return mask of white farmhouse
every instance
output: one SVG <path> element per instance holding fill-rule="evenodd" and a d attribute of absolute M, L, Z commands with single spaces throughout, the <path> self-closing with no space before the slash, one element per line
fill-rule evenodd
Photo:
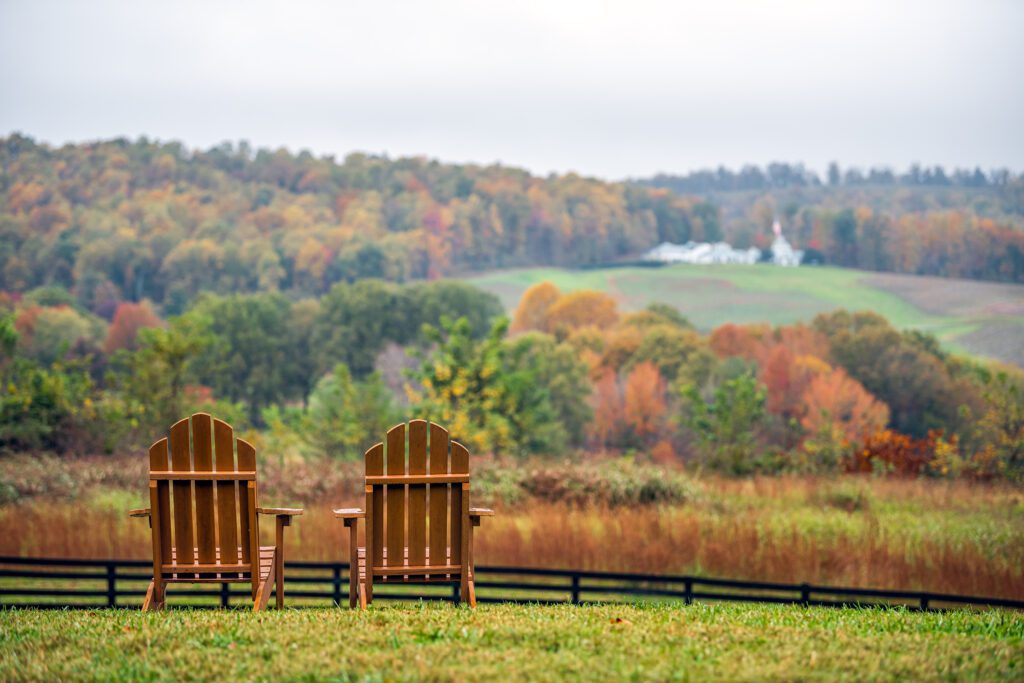
<path fill-rule="evenodd" d="M 735 264 L 752 265 L 758 263 L 762 256 L 761 250 L 755 247 L 743 250 L 737 249 L 725 242 L 695 242 L 691 240 L 684 244 L 664 242 L 653 248 L 644 255 L 645 260 L 666 263 L 709 264 Z M 791 267 L 800 265 L 804 251 L 794 250 L 782 234 L 779 222 L 775 221 L 773 227 L 775 238 L 771 247 L 771 263 L 781 266 Z"/>
<path fill-rule="evenodd" d="M 669 263 L 712 264 L 754 264 L 761 258 L 761 251 L 756 248 L 741 250 L 734 249 L 727 243 L 723 242 L 711 243 L 690 241 L 684 244 L 676 244 L 665 242 L 650 250 L 644 257 L 647 260 Z"/>

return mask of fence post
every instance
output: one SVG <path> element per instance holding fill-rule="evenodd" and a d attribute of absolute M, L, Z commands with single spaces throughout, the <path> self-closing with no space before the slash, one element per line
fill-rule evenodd
<path fill-rule="evenodd" d="M 116 565 L 112 562 L 107 563 L 107 597 L 108 607 L 116 607 Z"/>
<path fill-rule="evenodd" d="M 686 605 L 691 605 L 693 601 L 693 582 L 692 578 L 686 577 L 684 580 L 684 600 Z"/>
<path fill-rule="evenodd" d="M 573 574 L 571 578 L 571 604 L 580 604 L 580 576 L 577 574 Z"/>
<path fill-rule="evenodd" d="M 806 583 L 802 583 L 800 586 L 800 590 L 801 596 L 800 601 L 802 605 L 806 606 L 809 604 L 810 596 L 810 586 Z"/>
<path fill-rule="evenodd" d="M 332 578 L 333 594 L 332 598 L 336 606 L 340 606 L 342 598 L 341 591 L 341 569 L 340 565 L 333 565 L 333 578 Z"/>
<path fill-rule="evenodd" d="M 220 599 L 221 607 L 228 608 L 230 599 L 229 584 L 225 583 L 221 583 L 220 594 Z"/>

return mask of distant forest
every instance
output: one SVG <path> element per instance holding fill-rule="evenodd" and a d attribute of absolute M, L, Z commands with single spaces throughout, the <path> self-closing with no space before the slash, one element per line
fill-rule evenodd
<path fill-rule="evenodd" d="M 875 167 L 866 171 L 853 167 L 843 169 L 834 161 L 829 166 L 824 180 L 815 172 L 806 168 L 801 164 L 772 163 L 763 168 L 749 165 L 736 172 L 726 168 L 700 170 L 684 175 L 659 174 L 647 180 L 637 182 L 657 187 L 664 187 L 680 193 L 691 194 L 753 190 L 760 191 L 798 187 L 883 186 L 928 187 L 994 188 L 1004 190 L 1003 199 L 1013 205 L 1012 212 L 1024 213 L 1021 178 L 1007 169 L 996 169 L 987 173 L 978 166 L 973 169 L 958 169 L 948 172 L 941 166 L 925 167 L 915 164 L 902 174 L 887 167 Z"/>
<path fill-rule="evenodd" d="M 283 292 L 295 298 L 324 295 L 335 283 L 374 277 L 392 281 L 431 279 L 494 268 L 532 265 L 585 266 L 632 258 L 661 241 L 727 240 L 739 247 L 769 245 L 772 220 L 779 218 L 789 239 L 818 262 L 876 270 L 1024 283 L 1024 178 L 1008 173 L 915 168 L 903 174 L 833 169 L 824 181 L 800 166 L 777 164 L 734 172 L 722 170 L 639 182 L 606 182 L 573 174 L 540 177 L 509 167 L 446 164 L 422 158 L 395 159 L 353 153 L 344 160 L 229 143 L 195 152 L 178 143 L 120 139 L 55 148 L 15 133 L 0 140 L 0 290 L 16 296 L 41 287 L 68 289 L 79 305 L 110 320 L 119 302 L 150 299 L 167 315 L 182 313 L 200 293 Z"/>

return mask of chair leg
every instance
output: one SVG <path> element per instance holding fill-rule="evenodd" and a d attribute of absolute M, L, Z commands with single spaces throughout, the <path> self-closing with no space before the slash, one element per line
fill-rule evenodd
<path fill-rule="evenodd" d="M 459 604 L 464 603 L 468 604 L 471 607 L 475 607 L 475 594 L 473 580 L 468 577 L 460 582 L 459 587 Z"/>
<path fill-rule="evenodd" d="M 283 609 L 284 603 L 284 561 L 283 557 L 284 533 L 284 529 L 286 525 L 290 524 L 290 518 L 279 515 L 276 519 L 276 544 L 274 553 L 276 609 Z"/>
<path fill-rule="evenodd" d="M 360 600 L 361 588 L 358 581 L 357 571 L 350 568 L 349 579 L 349 605 L 350 609 L 356 607 Z"/>
<path fill-rule="evenodd" d="M 284 603 L 284 590 L 283 567 L 283 562 L 279 562 L 275 574 L 275 585 L 276 605 L 276 609 L 280 610 L 283 609 Z"/>
<path fill-rule="evenodd" d="M 365 610 L 367 607 L 367 597 L 365 585 L 359 583 L 358 589 L 359 605 L 361 610 Z"/>
<path fill-rule="evenodd" d="M 166 589 L 167 587 L 166 583 L 161 582 L 154 587 L 154 597 L 155 609 L 160 610 L 164 609 L 166 606 Z"/>
<path fill-rule="evenodd" d="M 359 604 L 365 607 L 365 602 L 366 598 L 363 585 L 360 583 L 358 559 L 355 551 L 351 553 L 349 576 L 349 602 L 350 608 L 354 608 Z"/>
<path fill-rule="evenodd" d="M 158 583 L 154 580 L 149 584 L 141 611 L 157 611 L 165 608 L 166 598 L 166 585 L 162 582 Z"/>
<path fill-rule="evenodd" d="M 275 572 L 276 556 L 270 567 L 270 572 L 264 581 L 259 584 L 256 597 L 254 604 L 253 611 L 257 612 L 265 610 L 268 603 L 272 585 L 274 584 L 276 571 Z M 259 570 L 254 568 L 254 572 Z"/>

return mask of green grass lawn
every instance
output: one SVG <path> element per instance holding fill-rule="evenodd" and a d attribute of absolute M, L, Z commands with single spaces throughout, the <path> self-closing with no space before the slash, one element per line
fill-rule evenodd
<path fill-rule="evenodd" d="M 422 604 L 373 606 L 366 613 L 332 608 L 271 612 L 173 610 L 155 615 L 126 610 L 81 612 L 0 611 L 0 680 L 96 679 L 349 680 L 569 680 L 836 679 L 1018 679 L 1024 676 L 1024 614 L 998 610 L 915 613 L 900 610 L 842 609 L 731 605 L 480 606 L 477 610 Z"/>
<path fill-rule="evenodd" d="M 717 265 L 713 266 L 677 265 L 658 268 L 633 267 L 584 270 L 542 268 L 496 271 L 469 278 L 468 282 L 498 295 L 509 310 L 514 308 L 525 288 L 547 279 L 566 291 L 586 288 L 609 292 L 618 299 L 625 310 L 636 310 L 656 301 L 675 306 L 699 328 L 706 331 L 727 322 L 784 324 L 810 320 L 814 315 L 839 308 L 874 311 L 886 317 L 895 327 L 918 329 L 935 334 L 948 348 L 1018 363 L 1024 362 L 1018 341 L 1024 338 L 1024 286 L 878 273 L 830 267 L 781 268 L 772 266 Z"/>

